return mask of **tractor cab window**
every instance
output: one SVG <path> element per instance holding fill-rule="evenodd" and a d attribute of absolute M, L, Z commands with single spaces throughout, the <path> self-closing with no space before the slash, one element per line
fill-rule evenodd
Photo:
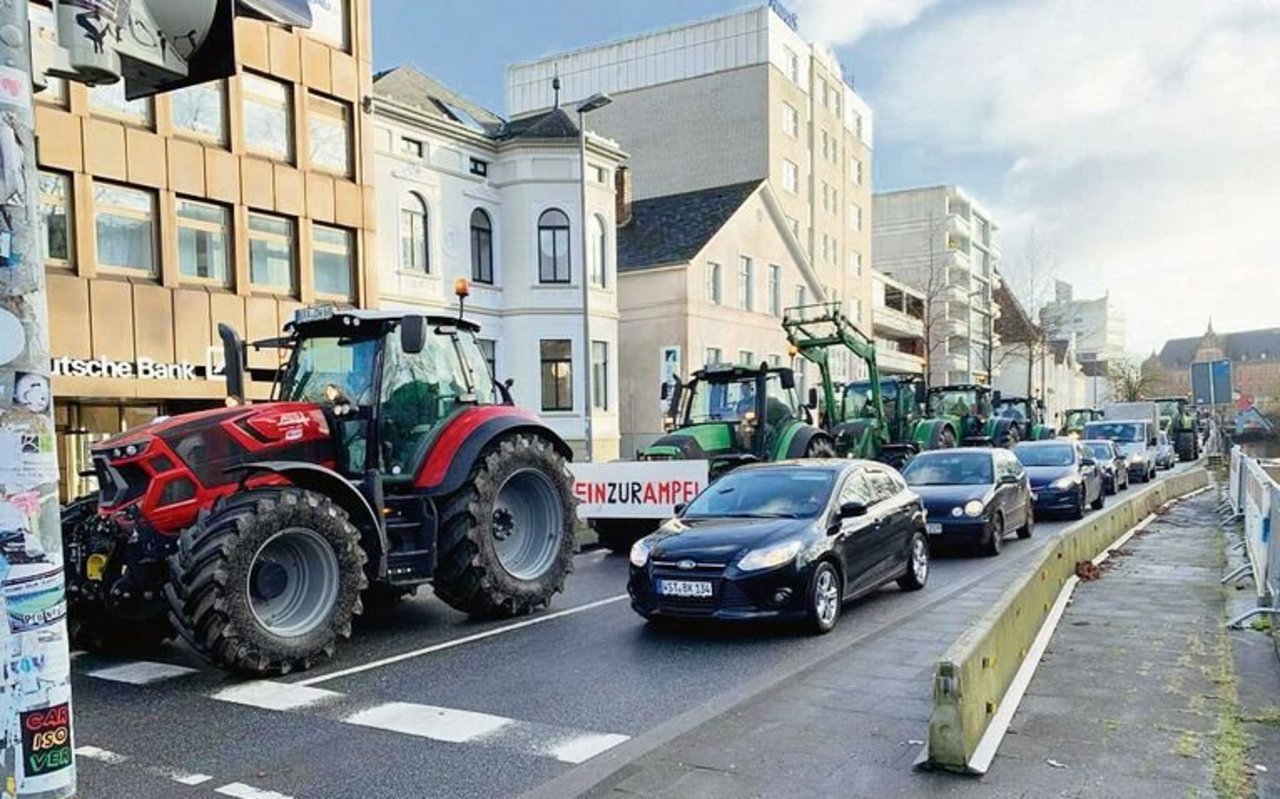
<path fill-rule="evenodd" d="M 709 381 L 704 379 L 696 381 L 689 394 L 687 413 L 687 424 L 699 424 L 711 422 L 740 422 L 748 412 L 754 412 L 756 407 L 754 378 L 743 378 L 738 380 Z"/>
<path fill-rule="evenodd" d="M 373 404 L 374 368 L 379 341 L 372 338 L 359 339 L 323 336 L 303 338 L 298 342 L 281 383 L 280 398 L 285 401 L 325 403 L 343 399 L 353 406 L 369 406 Z"/>
<path fill-rule="evenodd" d="M 876 414 L 872 401 L 872 384 L 868 381 L 858 381 L 846 385 L 843 399 L 844 407 L 844 420 L 849 421 L 860 418 L 874 418 Z M 891 422 L 896 413 L 897 384 L 889 381 L 882 381 L 881 390 L 886 420 Z"/>
<path fill-rule="evenodd" d="M 1002 402 L 998 407 L 997 412 L 1000 417 L 1010 419 L 1021 422 L 1028 420 L 1027 403 L 1020 401 L 1011 401 L 1007 402 Z"/>
<path fill-rule="evenodd" d="M 929 395 L 928 404 L 930 415 L 935 416 L 955 416 L 986 415 L 989 411 L 985 397 L 979 396 L 979 392 L 971 389 L 957 389 L 934 392 Z"/>
<path fill-rule="evenodd" d="M 766 421 L 769 426 L 776 427 L 782 423 L 796 418 L 796 409 L 798 405 L 795 390 L 783 388 L 781 378 L 778 374 L 769 374 L 766 379 L 766 401 L 765 405 Z"/>

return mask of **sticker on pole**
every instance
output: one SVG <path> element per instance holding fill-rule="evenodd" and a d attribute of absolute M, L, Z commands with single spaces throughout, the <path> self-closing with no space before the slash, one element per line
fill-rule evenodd
<path fill-rule="evenodd" d="M 664 518 L 673 516 L 675 505 L 689 503 L 709 482 L 708 462 L 700 460 L 683 461 L 626 461 L 599 463 L 570 463 L 574 479 L 574 494 L 579 503 L 577 513 L 580 519 L 605 518 Z"/>

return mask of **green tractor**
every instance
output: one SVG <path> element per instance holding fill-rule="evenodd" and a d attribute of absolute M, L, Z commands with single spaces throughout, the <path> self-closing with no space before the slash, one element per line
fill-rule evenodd
<path fill-rule="evenodd" d="M 1019 439 L 1033 441 L 1053 439 L 1058 435 L 1053 428 L 1043 422 L 1044 401 L 1040 399 L 1032 400 L 1025 397 L 1002 395 L 995 403 L 995 416 L 1010 419 L 1018 429 Z"/>
<path fill-rule="evenodd" d="M 664 385 L 662 397 L 670 403 L 664 422 L 665 434 L 638 454 L 641 462 L 658 462 L 680 460 L 707 460 L 711 482 L 740 465 L 796 458 L 834 457 L 836 453 L 831 436 L 810 422 L 808 409 L 797 402 L 793 370 L 761 364 L 757 367 L 714 363 L 694 372 L 689 382 Z M 601 544 L 615 552 L 626 552 L 635 541 L 656 529 L 662 519 L 598 517 L 590 520 Z"/>
<path fill-rule="evenodd" d="M 831 433 L 837 453 L 843 456 L 879 460 L 899 468 L 920 450 L 954 447 L 958 438 L 956 427 L 946 419 L 922 419 L 921 409 L 925 398 L 924 384 L 919 377 L 882 377 L 879 372 L 874 342 L 860 330 L 833 303 L 788 308 L 784 313 L 783 326 L 794 352 L 818 367 L 822 389 L 820 426 Z M 849 350 L 868 366 L 868 379 L 840 385 L 831 378 L 831 350 Z M 810 408 L 820 405 L 816 389 L 810 389 Z"/>
<path fill-rule="evenodd" d="M 1083 434 L 1084 427 L 1089 423 L 1103 420 L 1103 414 L 1101 410 L 1096 408 L 1075 408 L 1066 410 L 1062 415 L 1063 422 L 1059 430 L 1060 436 L 1078 438 Z"/>
<path fill-rule="evenodd" d="M 959 384 L 929 388 L 927 394 L 927 412 L 930 417 L 948 420 L 960 432 L 959 439 L 963 446 L 986 446 L 1011 447 L 1022 439 L 1020 427 L 1010 418 L 996 415 L 992 409 L 1001 403 L 1001 393 L 979 384 Z"/>
<path fill-rule="evenodd" d="M 1185 462 L 1197 460 L 1200 454 L 1197 414 L 1186 397 L 1165 397 L 1155 399 L 1159 414 L 1160 426 L 1167 434 L 1174 447 L 1180 461 Z"/>

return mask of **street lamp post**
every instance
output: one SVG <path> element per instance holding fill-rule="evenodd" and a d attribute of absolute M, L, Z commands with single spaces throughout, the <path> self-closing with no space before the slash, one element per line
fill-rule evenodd
<path fill-rule="evenodd" d="M 594 454 L 592 421 L 594 402 L 592 387 L 593 356 L 591 350 L 590 325 L 590 302 L 591 280 L 589 261 L 589 243 L 587 197 L 587 137 L 585 125 L 585 114 L 611 104 L 612 100 L 606 93 L 595 93 L 576 108 L 578 118 L 580 169 L 580 237 L 583 256 L 582 285 L 583 332 L 584 394 L 584 443 L 586 459 L 590 463 Z M 603 271 L 606 265 L 602 263 L 598 266 Z"/>

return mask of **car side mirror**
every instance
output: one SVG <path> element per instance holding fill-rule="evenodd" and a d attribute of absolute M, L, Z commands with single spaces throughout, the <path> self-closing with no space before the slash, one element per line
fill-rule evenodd
<path fill-rule="evenodd" d="M 420 354 L 426 347 L 426 318 L 420 315 L 407 315 L 401 319 L 400 328 L 400 337 L 401 349 L 406 354 L 413 355 Z"/>
<path fill-rule="evenodd" d="M 794 371 L 789 368 L 784 368 L 779 370 L 779 372 L 781 387 L 785 390 L 793 390 L 796 386 Z"/>
<path fill-rule="evenodd" d="M 928 392 L 926 384 L 922 381 L 915 384 L 915 403 L 917 407 L 922 409 L 927 406 Z"/>
<path fill-rule="evenodd" d="M 995 406 L 999 405 L 1002 399 L 1002 393 L 998 390 L 996 390 L 991 392 L 990 401 L 991 405 Z"/>
<path fill-rule="evenodd" d="M 681 515 L 687 506 L 685 503 L 678 503 L 673 506 L 673 512 L 675 516 Z"/>
<path fill-rule="evenodd" d="M 840 505 L 839 512 L 840 519 L 856 518 L 866 515 L 868 511 L 867 505 L 859 501 L 851 500 Z"/>
<path fill-rule="evenodd" d="M 819 399 L 817 389 L 813 387 L 808 389 L 807 407 L 812 410 L 817 410 L 819 403 Z"/>

